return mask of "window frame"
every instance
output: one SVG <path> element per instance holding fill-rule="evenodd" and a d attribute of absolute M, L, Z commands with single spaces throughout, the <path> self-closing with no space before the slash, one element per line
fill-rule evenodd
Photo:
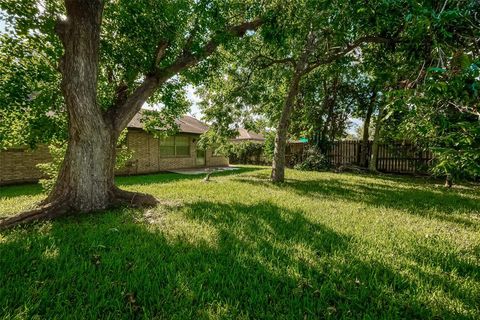
<path fill-rule="evenodd" d="M 183 136 L 176 135 L 172 136 L 165 137 L 173 139 L 173 145 L 168 145 L 167 147 L 173 148 L 174 153 L 166 155 L 161 152 L 162 148 L 162 140 L 164 139 L 159 139 L 159 154 L 160 158 L 190 158 L 192 153 L 191 152 L 191 138 L 188 136 Z M 187 140 L 188 145 L 186 146 L 179 146 L 182 147 L 187 147 L 188 149 L 188 155 L 186 154 L 178 155 L 177 148 L 177 138 L 186 138 Z"/>
<path fill-rule="evenodd" d="M 191 145 L 190 141 L 191 141 L 190 137 L 186 136 L 174 136 L 175 154 L 175 156 L 179 158 L 184 157 L 190 157 L 191 155 Z M 185 148 L 186 146 L 187 154 L 183 154 L 179 155 L 178 148 Z M 178 143 L 177 142 L 177 137 L 179 141 L 180 139 L 179 138 L 185 139 L 186 140 L 186 144 L 181 145 Z"/>

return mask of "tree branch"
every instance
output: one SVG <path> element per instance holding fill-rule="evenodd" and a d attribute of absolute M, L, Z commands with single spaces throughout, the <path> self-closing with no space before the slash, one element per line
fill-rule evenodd
<path fill-rule="evenodd" d="M 169 66 L 162 68 L 155 68 L 151 73 L 146 75 L 143 81 L 129 96 L 122 105 L 117 106 L 110 116 L 116 131 L 120 132 L 126 127 L 128 123 L 141 108 L 145 102 L 162 84 L 175 75 L 184 70 L 197 64 L 203 59 L 211 55 L 222 42 L 222 35 L 227 34 L 233 37 L 242 37 L 250 30 L 257 30 L 263 23 L 263 19 L 255 19 L 255 20 L 247 22 L 228 28 L 224 32 L 214 35 L 203 47 L 198 53 L 194 53 L 190 50 L 186 50 Z"/>
<path fill-rule="evenodd" d="M 155 57 L 155 61 L 154 68 L 157 68 L 160 62 L 164 57 L 166 55 L 166 51 L 169 45 L 170 44 L 166 41 L 162 41 L 164 40 L 160 41 L 157 47 Z"/>
<path fill-rule="evenodd" d="M 469 106 L 465 106 L 459 105 L 453 102 L 450 101 L 447 103 L 454 107 L 459 111 L 462 113 L 468 113 L 477 116 L 480 122 L 480 112 L 475 105 L 470 107 Z"/>
<path fill-rule="evenodd" d="M 295 62 L 293 58 L 276 59 L 260 54 L 252 59 L 253 61 L 251 62 L 259 61 L 257 60 L 263 59 L 268 60 L 268 62 L 260 65 L 259 67 L 262 69 L 264 69 L 268 68 L 273 65 L 278 64 L 290 64 L 293 66 L 295 66 Z"/>
<path fill-rule="evenodd" d="M 358 47 L 365 43 L 390 43 L 394 41 L 394 40 L 388 38 L 373 36 L 367 36 L 359 38 L 353 42 L 342 49 L 330 54 L 319 59 L 315 62 L 311 64 L 305 69 L 304 73 L 308 73 L 321 65 L 324 65 L 332 62 L 348 54 Z"/>

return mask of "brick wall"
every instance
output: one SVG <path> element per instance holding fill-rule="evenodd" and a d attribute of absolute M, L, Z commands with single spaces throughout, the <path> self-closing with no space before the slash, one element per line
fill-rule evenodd
<path fill-rule="evenodd" d="M 211 167 L 216 166 L 227 166 L 229 165 L 229 161 L 228 157 L 220 156 L 213 156 L 213 152 L 211 149 L 207 149 L 206 154 L 206 159 L 207 157 L 206 163 L 207 161 L 206 165 Z"/>
<path fill-rule="evenodd" d="M 41 171 L 36 166 L 36 164 L 41 163 L 50 162 L 51 157 L 47 146 L 42 145 L 33 150 L 26 148 L 16 148 L 3 151 L 0 151 L 0 184 L 28 182 L 34 182 L 43 177 Z"/>
<path fill-rule="evenodd" d="M 189 137 L 190 141 L 190 157 L 161 157 L 159 150 L 159 140 L 152 135 L 140 130 L 130 130 L 127 135 L 127 145 L 129 149 L 133 151 L 133 157 L 129 162 L 126 167 L 118 171 L 117 174 L 136 174 L 151 173 L 175 169 L 200 167 L 196 165 L 196 142 L 199 136 L 183 134 Z M 37 149 L 33 150 L 19 148 L 0 151 L 0 184 L 6 184 L 36 181 L 42 177 L 41 171 L 36 168 L 36 164 L 41 163 L 49 162 L 51 158 L 47 146 L 39 146 Z M 228 158 L 222 157 L 213 156 L 211 150 L 207 148 L 206 155 L 206 162 L 205 166 L 228 166 Z"/>
<path fill-rule="evenodd" d="M 203 167 L 196 164 L 196 143 L 198 139 L 198 135 L 179 134 L 179 136 L 187 136 L 190 141 L 190 156 L 182 157 L 162 157 L 159 150 L 159 140 L 152 135 L 140 130 L 129 130 L 127 137 L 127 146 L 129 150 L 133 151 L 133 156 L 125 168 L 118 172 L 121 174 L 135 174 L 148 173 L 185 168 Z M 228 158 L 213 156 L 212 151 L 207 148 L 206 155 L 206 162 L 205 166 L 228 166 Z"/>

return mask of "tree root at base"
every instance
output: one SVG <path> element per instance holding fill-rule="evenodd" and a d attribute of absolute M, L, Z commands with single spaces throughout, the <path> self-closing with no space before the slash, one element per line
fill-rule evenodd
<path fill-rule="evenodd" d="M 148 194 L 133 192 L 122 190 L 114 186 L 113 193 L 113 199 L 112 204 L 122 205 L 122 204 L 135 207 L 142 207 L 155 206 L 160 202 L 153 196 Z"/>
<path fill-rule="evenodd" d="M 78 212 L 65 197 L 48 203 L 41 202 L 39 206 L 31 210 L 26 211 L 14 216 L 4 218 L 0 218 L 0 230 L 11 228 L 15 226 L 35 221 L 50 220 L 58 217 L 65 216 L 70 213 Z M 105 209 L 125 205 L 132 207 L 143 207 L 154 206 L 159 203 L 155 197 L 151 195 L 140 193 L 124 191 L 116 187 L 111 191 L 112 199 Z"/>
<path fill-rule="evenodd" d="M 18 225 L 41 220 L 49 220 L 66 214 L 70 207 L 61 202 L 63 201 L 56 201 L 50 203 L 44 204 L 34 209 L 25 211 L 17 215 L 10 217 L 4 218 L 0 220 L 0 230 L 10 228 Z"/>

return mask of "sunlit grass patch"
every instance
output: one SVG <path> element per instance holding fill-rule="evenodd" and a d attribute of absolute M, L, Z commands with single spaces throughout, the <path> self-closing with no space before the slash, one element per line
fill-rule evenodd
<path fill-rule="evenodd" d="M 118 178 L 121 188 L 154 194 L 162 202 L 158 207 L 144 210 L 122 208 L 101 213 L 70 217 L 2 232 L 0 240 L 0 318 L 10 318 L 151 318 L 311 319 L 324 318 L 417 318 L 475 319 L 480 317 L 480 193 L 478 187 L 470 185 L 449 190 L 435 186 L 434 181 L 404 177 L 302 172 L 288 169 L 286 183 L 273 184 L 268 181 L 269 169 L 261 167 L 246 167 L 240 172 L 213 175 L 211 183 L 202 182 L 203 176 L 190 177 L 168 174 Z M 43 198 L 36 186 L 1 187 L 0 194 L 0 212 L 5 215 L 17 212 Z"/>

